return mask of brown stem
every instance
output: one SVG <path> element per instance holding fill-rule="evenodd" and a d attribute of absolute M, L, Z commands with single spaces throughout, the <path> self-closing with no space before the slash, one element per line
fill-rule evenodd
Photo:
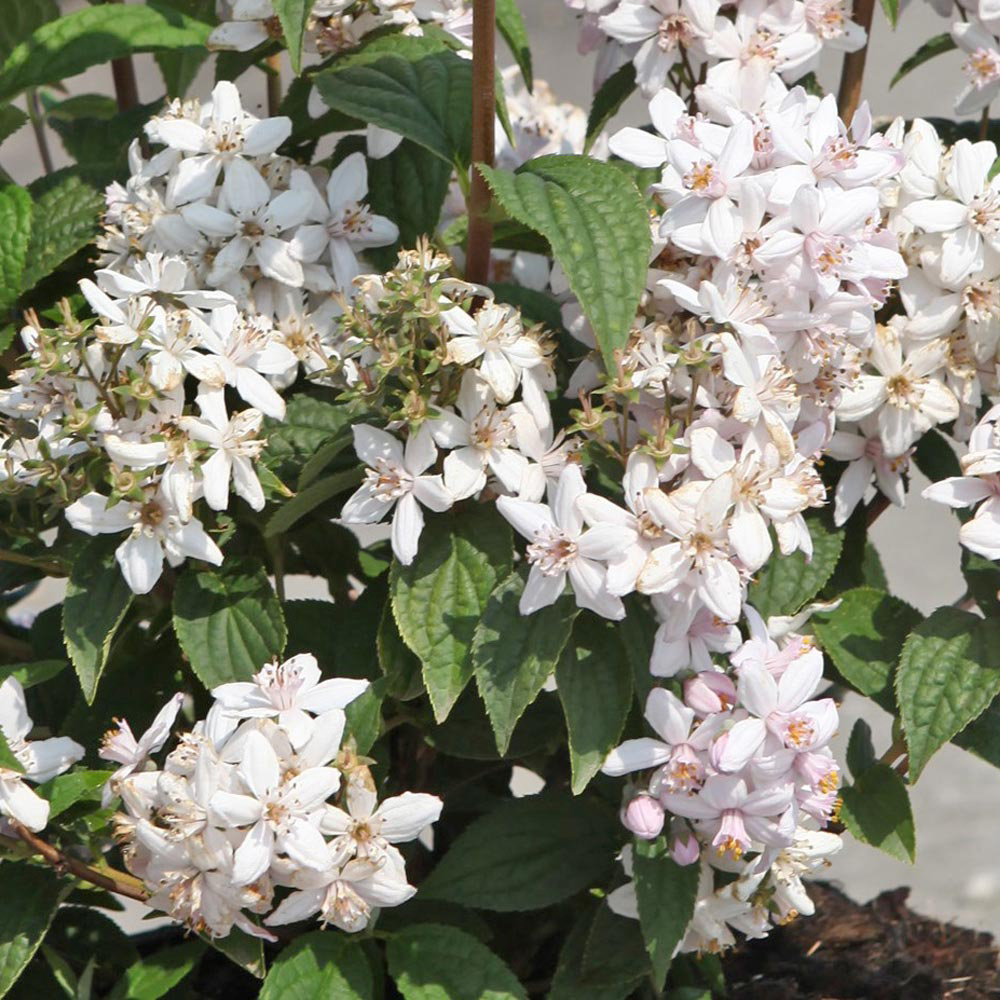
<path fill-rule="evenodd" d="M 889 499 L 884 495 L 879 492 L 865 508 L 865 513 L 866 527 L 870 528 L 881 515 L 887 510 L 890 505 Z"/>
<path fill-rule="evenodd" d="M 66 575 L 66 568 L 55 562 L 42 560 L 13 551 L 5 549 L 0 549 L 0 562 L 5 562 L 32 567 L 40 570 L 50 575 L 61 576 Z"/>
<path fill-rule="evenodd" d="M 853 10 L 853 20 L 868 33 L 868 41 L 861 49 L 845 54 L 838 97 L 839 116 L 848 124 L 860 102 L 862 85 L 874 11 L 875 0 L 855 0 Z"/>
<path fill-rule="evenodd" d="M 469 225 L 467 247 L 466 277 L 470 282 L 484 284 L 488 281 L 493 228 L 488 216 L 492 195 L 485 179 L 477 168 L 478 163 L 493 166 L 495 142 L 495 0 L 474 0 L 473 51 L 473 91 L 471 151 L 471 182 L 468 206 Z"/>
<path fill-rule="evenodd" d="M 889 749 L 879 758 L 878 763 L 882 764 L 893 765 L 900 757 L 907 758 L 906 743 L 904 737 L 900 736 L 893 741 Z"/>
<path fill-rule="evenodd" d="M 68 873 L 91 884 L 144 903 L 149 898 L 140 881 L 132 876 L 112 869 L 101 871 L 70 857 L 41 839 L 21 824 L 15 822 L 10 825 L 18 836 L 58 872 L 62 874 Z"/>
<path fill-rule="evenodd" d="M 112 61 L 112 72 L 117 102 L 119 110 L 123 112 L 139 104 L 139 96 L 134 64 L 130 55 Z M 108 0 L 112 3 L 123 3 L 125 0 Z"/>
<path fill-rule="evenodd" d="M 982 111 L 979 128 L 978 137 L 979 141 L 984 141 L 988 139 L 989 135 L 990 121 L 990 108 L 988 104 Z"/>
<path fill-rule="evenodd" d="M 46 174 L 52 174 L 54 167 L 46 134 L 43 113 L 37 89 L 31 88 L 28 92 L 28 101 L 29 115 L 43 167 Z"/>
<path fill-rule="evenodd" d="M 267 97 L 268 113 L 270 117 L 278 116 L 282 98 L 281 57 L 279 53 L 266 58 L 267 69 L 265 73 L 267 82 Z"/>

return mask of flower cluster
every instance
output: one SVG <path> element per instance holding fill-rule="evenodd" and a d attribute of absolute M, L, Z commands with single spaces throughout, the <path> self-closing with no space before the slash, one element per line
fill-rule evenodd
<path fill-rule="evenodd" d="M 226 936 L 234 926 L 258 937 L 274 938 L 247 914 L 266 915 L 263 923 L 272 927 L 318 915 L 320 921 L 353 933 L 368 925 L 373 908 L 400 905 L 415 892 L 407 883 L 404 860 L 395 844 L 412 840 L 439 817 L 442 802 L 431 795 L 407 793 L 379 802 L 368 763 L 344 739 L 345 707 L 366 690 L 367 681 L 322 678 L 314 656 L 303 654 L 263 668 L 251 682 L 233 682 L 214 689 L 214 706 L 164 759 L 161 769 L 150 766 L 147 758 L 164 744 L 177 712 L 180 699 L 173 699 L 138 742 L 124 722 L 107 735 L 100 755 L 121 765 L 109 783 L 108 793 L 120 795 L 124 811 L 116 816 L 116 835 L 130 871 L 142 880 L 150 894 L 149 905 L 210 936 Z"/>
<path fill-rule="evenodd" d="M 831 698 L 814 699 L 823 682 L 823 656 L 810 639 L 792 635 L 779 648 L 757 613 L 746 607 L 751 636 L 729 655 L 731 671 L 709 670 L 686 679 L 681 698 L 666 688 L 654 688 L 647 698 L 645 718 L 657 737 L 628 740 L 609 754 L 602 769 L 611 776 L 633 775 L 621 816 L 626 827 L 641 840 L 654 840 L 666 829 L 672 858 L 680 865 L 702 864 L 702 875 L 695 915 L 681 948 L 685 951 L 717 951 L 734 943 L 733 928 L 752 938 L 766 935 L 773 923 L 783 923 L 813 909 L 799 877 L 840 848 L 840 837 L 819 830 L 834 812 L 840 771 L 827 745 L 838 725 L 837 708 Z M 629 882 L 608 897 L 615 912 L 635 916 L 634 888 Z M 715 873 L 724 873 L 717 887 Z"/>

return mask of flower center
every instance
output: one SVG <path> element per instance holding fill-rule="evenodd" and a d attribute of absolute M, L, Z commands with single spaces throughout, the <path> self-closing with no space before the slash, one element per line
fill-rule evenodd
<path fill-rule="evenodd" d="M 546 526 L 536 532 L 535 540 L 526 550 L 529 563 L 536 565 L 545 576 L 556 576 L 566 571 L 569 566 L 578 556 L 578 548 L 577 543 L 560 530 L 552 526 Z"/>
<path fill-rule="evenodd" d="M 970 54 L 963 65 L 963 69 L 974 85 L 979 90 L 1000 77 L 1000 55 L 997 51 L 980 47 Z"/>
<path fill-rule="evenodd" d="M 689 45 L 693 37 L 690 21 L 683 14 L 677 13 L 669 15 L 662 20 L 658 28 L 658 36 L 657 45 L 662 52 L 672 52 L 680 45 Z"/>

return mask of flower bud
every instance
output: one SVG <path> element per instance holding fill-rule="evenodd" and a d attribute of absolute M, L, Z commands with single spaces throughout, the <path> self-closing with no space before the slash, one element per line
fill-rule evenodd
<path fill-rule="evenodd" d="M 730 710 L 736 701 L 736 690 L 732 679 L 724 673 L 705 671 L 684 681 L 684 700 L 687 706 L 692 709 L 700 716 L 706 716 Z"/>
<path fill-rule="evenodd" d="M 630 801 L 623 811 L 622 818 L 623 825 L 631 832 L 640 839 L 649 840 L 655 839 L 662 831 L 665 819 L 664 810 L 658 801 L 648 794 L 641 793 Z"/>
<path fill-rule="evenodd" d="M 676 836 L 671 844 L 670 855 L 674 862 L 680 866 L 687 866 L 697 862 L 701 853 L 701 846 L 695 835 L 687 833 Z"/>

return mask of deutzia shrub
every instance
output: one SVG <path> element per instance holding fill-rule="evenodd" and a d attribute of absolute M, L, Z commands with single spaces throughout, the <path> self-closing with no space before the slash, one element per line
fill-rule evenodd
<path fill-rule="evenodd" d="M 814 911 L 807 878 L 823 871 L 848 835 L 909 861 L 916 846 L 907 788 L 948 740 L 995 763 L 1000 532 L 1000 184 L 989 105 L 1000 87 L 995 10 L 963 2 L 953 28 L 902 64 L 902 76 L 951 46 L 968 53 L 957 113 L 983 110 L 980 123 L 881 120 L 859 98 L 871 14 L 834 0 L 566 0 L 580 21 L 580 52 L 596 52 L 590 114 L 533 76 L 528 32 L 512 0 L 234 0 L 93 5 L 63 16 L 45 0 L 0 32 L 0 128 L 4 137 L 33 121 L 44 176 L 0 187 L 0 424 L 5 448 L 0 469 L 0 995 L 146 996 L 295 991 L 353 999 L 500 996 L 643 998 L 722 988 L 725 950 Z M 907 501 L 915 469 L 931 480 L 922 497 L 960 510 L 966 595 L 925 618 L 891 593 L 867 529 Z M 893 741 L 881 748 L 860 721 L 840 758 L 838 704 L 853 690 L 894 714 Z M 111 921 L 122 895 L 164 921 L 138 952 Z M 113 60 L 116 95 L 63 95 L 61 80 Z M 140 105 L 131 55 L 154 53 L 164 97 Z M 826 49 L 846 53 L 839 95 L 823 93 L 812 71 Z M 633 90 L 642 94 L 648 125 L 621 128 L 612 119 Z M 498 70 L 491 40 L 498 31 L 515 63 Z M 74 165 L 54 170 L 52 132 Z"/>

